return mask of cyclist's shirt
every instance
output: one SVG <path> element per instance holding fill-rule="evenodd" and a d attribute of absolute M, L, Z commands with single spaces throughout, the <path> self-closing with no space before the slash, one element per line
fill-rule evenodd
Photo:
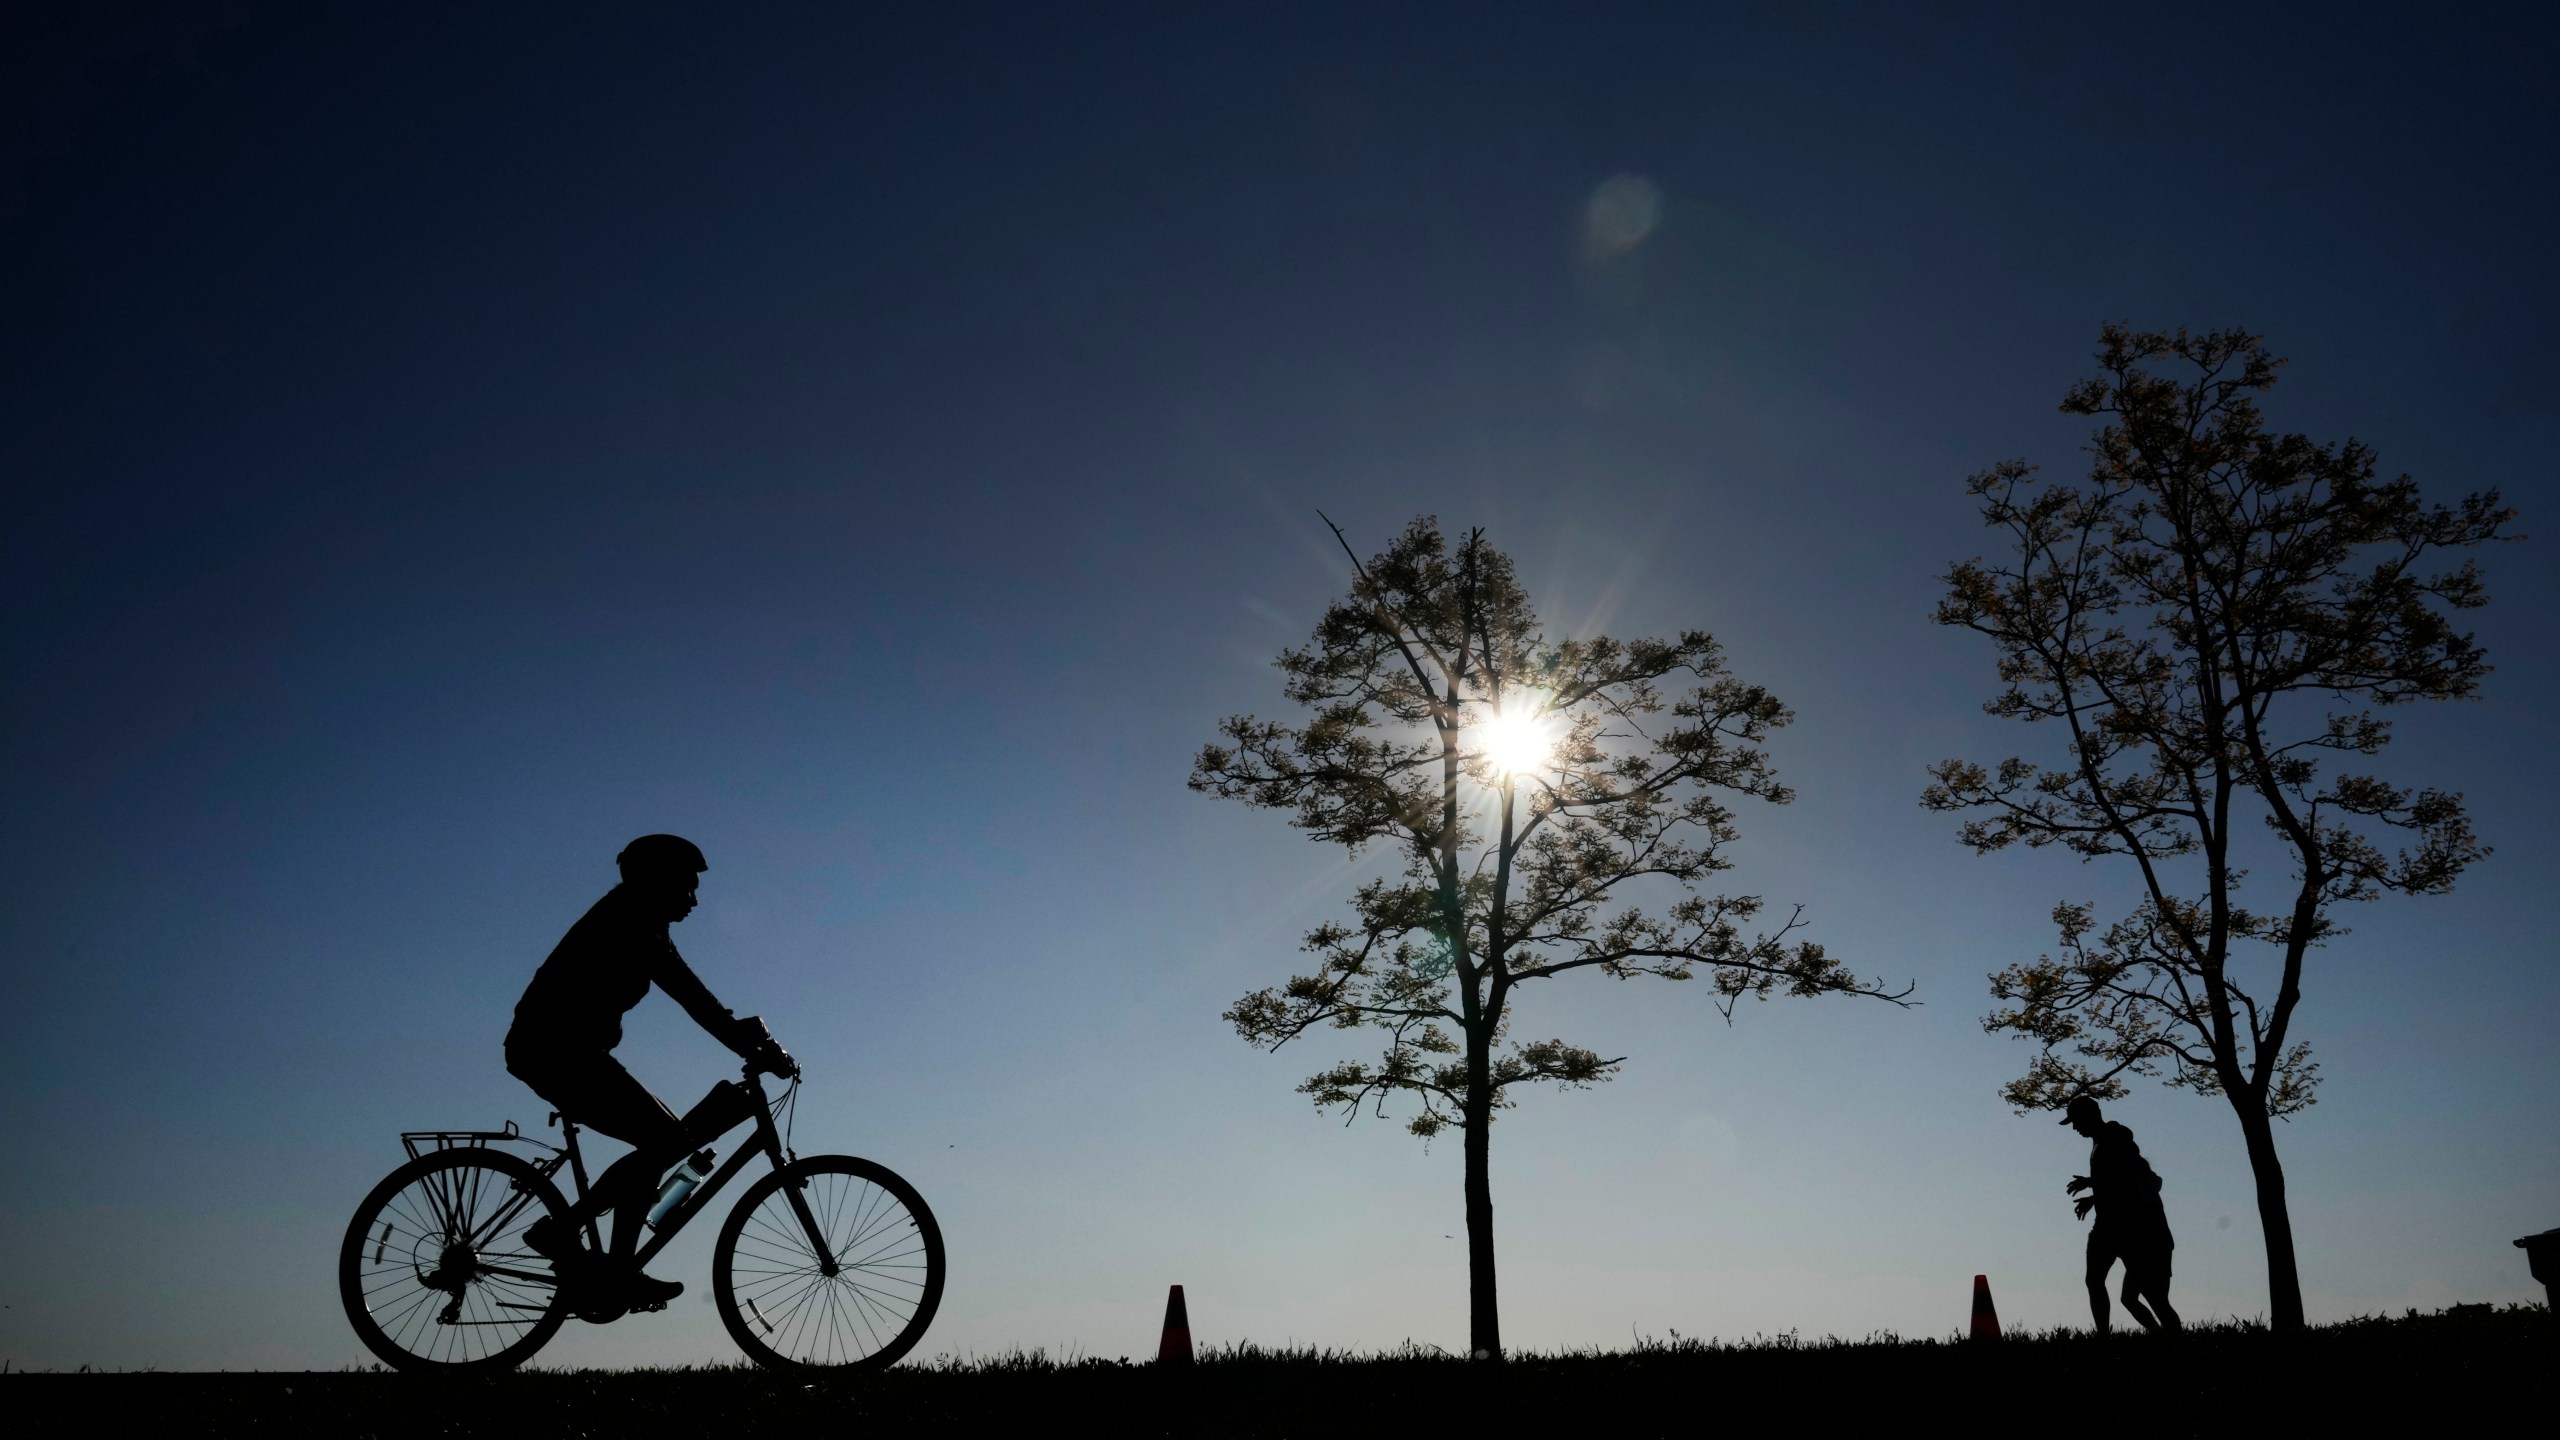
<path fill-rule="evenodd" d="M 2097 1208 L 2093 1232 L 2166 1241 L 2169 1229 L 2160 1195 L 2161 1181 L 2143 1157 L 2130 1129 L 2119 1122 L 2105 1122 L 2093 1141 L 2088 1173 Z"/>
<path fill-rule="evenodd" d="M 669 936 L 667 922 L 646 915 L 640 895 L 618 884 L 576 922 L 544 961 L 518 1003 L 505 1046 L 510 1056 L 556 1057 L 606 1054 L 621 1042 L 623 1016 L 643 999 L 654 982 L 710 1034 L 737 1049 L 743 1036 L 732 1012 L 721 1006 L 686 963 Z"/>

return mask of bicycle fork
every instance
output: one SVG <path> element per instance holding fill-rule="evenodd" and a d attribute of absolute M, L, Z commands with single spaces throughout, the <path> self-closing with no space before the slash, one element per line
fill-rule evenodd
<path fill-rule="evenodd" d="M 807 1203 L 804 1179 L 786 1178 L 781 1187 L 817 1259 L 820 1274 L 831 1278 L 839 1273 L 840 1267 L 828 1243 L 825 1232 Z M 791 1160 L 782 1144 L 767 1106 L 760 1078 L 750 1071 L 751 1092 L 756 1102 L 756 1120 L 760 1139 L 770 1154 L 777 1171 L 786 1171 Z"/>

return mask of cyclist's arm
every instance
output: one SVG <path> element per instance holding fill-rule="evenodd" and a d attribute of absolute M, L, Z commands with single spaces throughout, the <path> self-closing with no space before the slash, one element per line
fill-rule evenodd
<path fill-rule="evenodd" d="M 721 1005 L 670 942 L 659 959 L 652 978 L 664 992 L 677 1002 L 700 1026 L 744 1060 L 754 1061 L 764 1054 L 771 1041 L 759 1026 L 740 1020 L 728 1009 Z"/>

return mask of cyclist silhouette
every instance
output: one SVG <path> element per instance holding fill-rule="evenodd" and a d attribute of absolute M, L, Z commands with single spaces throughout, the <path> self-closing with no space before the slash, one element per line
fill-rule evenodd
<path fill-rule="evenodd" d="M 2074 1214 L 2084 1218 L 2096 1210 L 2087 1245 L 2086 1283 L 2096 1330 L 2103 1335 L 2112 1329 L 2106 1283 L 2111 1267 L 2120 1257 L 2126 1266 L 2121 1295 L 2125 1308 L 2148 1330 L 2181 1330 L 2181 1321 L 2168 1300 L 2174 1242 L 2160 1197 L 2162 1182 L 2141 1154 L 2130 1129 L 2121 1123 L 2103 1121 L 2096 1099 L 2083 1094 L 2070 1100 L 2062 1122 L 2093 1142 L 2088 1174 L 2072 1177 L 2065 1192 L 2077 1196 Z"/>
<path fill-rule="evenodd" d="M 782 1073 L 797 1073 L 789 1057 L 756 1017 L 741 1019 L 722 1007 L 673 945 L 668 929 L 695 909 L 698 876 L 709 867 L 698 847 L 675 835 L 655 834 L 637 838 L 616 857 L 622 878 L 571 927 L 538 970 L 519 1002 L 504 1044 L 507 1069 L 570 1119 L 634 1148 L 602 1173 L 585 1202 L 571 1210 L 565 1223 L 547 1218 L 528 1228 L 526 1243 L 552 1259 L 564 1279 L 625 1309 L 655 1309 L 682 1293 L 683 1285 L 644 1275 L 630 1262 L 659 1177 L 683 1156 L 752 1116 L 753 1103 L 740 1085 L 724 1080 L 681 1119 L 611 1055 L 622 1038 L 621 1019 L 656 986 L 678 1002 L 697 1023 L 743 1059 Z M 608 1263 L 579 1246 L 578 1231 L 608 1208 L 614 1211 Z"/>

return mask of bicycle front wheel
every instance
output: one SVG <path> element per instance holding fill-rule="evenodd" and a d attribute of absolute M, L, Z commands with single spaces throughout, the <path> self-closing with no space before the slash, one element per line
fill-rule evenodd
<path fill-rule="evenodd" d="M 569 1314 L 551 1263 L 524 1243 L 525 1228 L 546 1214 L 566 1214 L 566 1202 L 541 1171 L 517 1156 L 480 1147 L 430 1152 L 391 1173 L 361 1203 L 341 1245 L 339 1279 L 345 1311 L 364 1346 L 385 1362 L 402 1370 L 509 1369 L 527 1359 L 559 1331 Z"/>
<path fill-rule="evenodd" d="M 919 1194 L 904 1179 L 872 1161 L 838 1155 L 805 1158 L 758 1180 L 741 1198 L 722 1228 L 714 1253 L 713 1293 L 724 1324 L 743 1351 L 761 1364 L 781 1368 L 879 1369 L 894 1364 L 920 1340 L 937 1310 L 944 1283 L 944 1248 L 938 1225 Z M 792 1199 L 795 1190 L 826 1247 L 822 1256 Z"/>

